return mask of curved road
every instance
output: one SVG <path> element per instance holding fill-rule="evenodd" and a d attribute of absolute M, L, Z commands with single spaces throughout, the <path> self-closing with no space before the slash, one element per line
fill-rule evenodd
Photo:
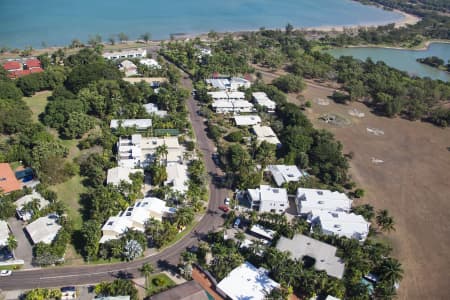
<path fill-rule="evenodd" d="M 136 261 L 102 265 L 88 265 L 64 267 L 59 267 L 16 271 L 9 277 L 0 277 L 0 289 L 5 290 L 10 290 L 29 289 L 41 287 L 55 287 L 69 285 L 80 285 L 97 283 L 101 281 L 114 280 L 117 276 L 118 272 L 123 271 L 129 273 L 135 277 L 140 277 L 138 269 L 146 262 L 152 263 L 157 268 L 164 269 L 172 266 L 176 266 L 179 260 L 179 255 L 188 247 L 196 244 L 200 235 L 207 233 L 211 230 L 219 227 L 224 223 L 218 207 L 228 194 L 229 190 L 217 188 L 210 180 L 210 199 L 208 207 L 208 211 L 199 222 L 192 232 L 188 234 L 175 244 L 156 254 Z M 190 118 L 196 137 L 198 148 L 203 152 L 206 169 L 209 174 L 218 174 L 220 171 L 213 162 L 211 157 L 214 150 L 214 144 L 207 138 L 203 118 L 197 115 L 198 105 L 191 96 L 187 102 Z M 182 83 L 186 89 L 192 90 L 192 81 L 183 73 L 185 77 L 182 79 Z"/>

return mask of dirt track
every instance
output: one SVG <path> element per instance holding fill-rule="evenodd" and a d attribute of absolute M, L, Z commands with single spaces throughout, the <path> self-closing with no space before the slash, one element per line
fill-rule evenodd
<path fill-rule="evenodd" d="M 399 299 L 449 299 L 450 291 L 449 279 L 450 265 L 450 153 L 450 129 L 442 129 L 427 123 L 406 121 L 398 118 L 392 119 L 376 116 L 363 104 L 340 105 L 330 101 L 329 106 L 321 106 L 312 101 L 314 107 L 306 113 L 316 127 L 329 129 L 343 143 L 345 153 L 354 152 L 350 173 L 355 181 L 367 191 L 363 201 L 374 205 L 376 209 L 387 208 L 396 220 L 396 231 L 386 236 L 394 248 L 394 255 L 400 259 L 406 271 L 399 292 Z M 335 128 L 317 119 L 324 112 L 337 113 L 351 120 L 353 125 L 343 128 Z M 316 97 L 325 98 L 330 90 L 309 86 L 303 93 L 307 100 L 312 100 Z M 351 117 L 347 111 L 353 108 L 365 113 L 365 118 Z M 384 135 L 378 136 L 367 133 L 367 127 L 384 130 Z M 377 164 L 372 163 L 372 158 L 383 160 L 385 162 Z M 295 95 L 290 95 L 290 101 L 299 103 Z"/>

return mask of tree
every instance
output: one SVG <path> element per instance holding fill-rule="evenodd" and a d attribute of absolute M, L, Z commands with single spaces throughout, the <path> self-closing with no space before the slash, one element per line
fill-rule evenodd
<path fill-rule="evenodd" d="M 392 284 L 398 283 L 403 277 L 404 272 L 401 265 L 398 260 L 397 260 L 393 258 L 386 258 L 382 263 L 380 267 L 380 276 L 381 280 L 386 281 Z"/>
<path fill-rule="evenodd" d="M 174 217 L 174 221 L 177 226 L 183 227 L 189 225 L 193 220 L 195 215 L 193 209 L 189 207 L 180 207 L 182 208 L 178 208 L 176 212 Z"/>
<path fill-rule="evenodd" d="M 95 48 L 97 45 L 101 44 L 102 40 L 102 37 L 98 34 L 94 35 L 96 36 L 89 36 L 88 43 L 90 46 Z"/>
<path fill-rule="evenodd" d="M 257 149 L 256 154 L 256 158 L 257 162 L 261 165 L 261 167 L 262 173 L 268 165 L 274 162 L 276 158 L 275 156 L 276 146 L 265 141 L 263 141 L 259 146 Z"/>
<path fill-rule="evenodd" d="M 148 263 L 144 263 L 140 269 L 139 270 L 139 271 L 143 277 L 144 275 L 145 281 L 145 288 L 148 289 L 149 287 L 149 282 L 148 282 L 150 275 L 154 272 L 154 268 L 152 264 Z"/>
<path fill-rule="evenodd" d="M 101 282 L 100 284 L 96 285 L 94 290 L 97 295 L 102 297 L 130 295 L 130 300 L 138 300 L 138 292 L 134 285 L 132 281 L 123 279 L 117 279 L 112 282 Z"/>
<path fill-rule="evenodd" d="M 121 32 L 118 34 L 118 38 L 121 43 L 128 41 L 129 38 L 128 37 L 124 32 Z"/>
<path fill-rule="evenodd" d="M 301 77 L 295 75 L 289 74 L 285 75 L 283 75 L 275 79 L 272 83 L 275 86 L 279 89 L 286 93 L 293 92 L 297 93 L 298 92 L 302 91 L 305 87 L 305 85 Z"/>
<path fill-rule="evenodd" d="M 7 244 L 10 251 L 14 251 L 17 248 L 18 244 L 18 243 L 15 237 L 13 236 L 15 235 L 9 235 L 7 240 Z"/>
<path fill-rule="evenodd" d="M 11 80 L 0 80 L 0 99 L 5 99 L 18 100 L 22 99 L 23 95 L 21 90 L 18 88 L 16 86 Z"/>
<path fill-rule="evenodd" d="M 84 254 L 88 261 L 96 258 L 98 253 L 100 244 L 99 243 L 102 234 L 101 231 L 101 224 L 93 220 L 89 220 L 83 223 L 83 226 L 81 230 L 81 234 L 84 242 L 84 246 L 83 248 Z"/>
<path fill-rule="evenodd" d="M 138 241 L 134 240 L 130 240 L 128 241 L 127 241 L 124 247 L 124 251 L 123 254 L 126 260 L 129 261 L 133 260 L 138 257 L 142 256 L 143 252 L 143 249 L 141 245 Z"/>
<path fill-rule="evenodd" d="M 144 43 L 148 43 L 149 40 L 150 42 L 151 38 L 151 33 L 147 32 L 146 32 L 142 34 L 140 38 L 146 42 Z"/>
<path fill-rule="evenodd" d="M 237 232 L 236 232 L 234 236 L 238 242 L 239 244 L 240 245 L 241 245 L 243 241 L 244 241 L 246 237 L 244 233 L 245 232 L 239 231 Z"/>
<path fill-rule="evenodd" d="M 361 215 L 367 220 L 370 222 L 375 216 L 374 207 L 369 204 L 364 204 L 362 205 L 356 206 L 352 208 L 352 212 L 356 214 Z"/>
<path fill-rule="evenodd" d="M 391 217 L 386 209 L 383 209 L 378 211 L 376 218 L 377 225 L 381 228 L 382 231 L 387 232 L 385 231 L 389 232 L 395 230 L 395 226 L 394 228 L 395 223 L 393 217 Z"/>
<path fill-rule="evenodd" d="M 168 152 L 168 147 L 165 143 L 157 147 L 155 151 L 155 155 L 157 160 L 164 160 L 166 163 Z"/>
<path fill-rule="evenodd" d="M 115 37 L 116 36 L 112 35 L 108 38 L 108 42 L 112 45 L 115 45 Z"/>
<path fill-rule="evenodd" d="M 77 112 L 74 112 L 69 114 L 69 115 L 64 128 L 64 135 L 67 137 L 72 139 L 77 138 L 81 138 L 83 134 L 90 130 L 94 126 L 94 122 L 92 118 L 86 114 Z"/>

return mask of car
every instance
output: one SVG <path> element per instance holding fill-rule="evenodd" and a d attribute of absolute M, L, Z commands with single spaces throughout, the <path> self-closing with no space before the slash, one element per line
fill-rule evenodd
<path fill-rule="evenodd" d="M 225 205 L 229 206 L 230 204 L 230 198 L 226 197 L 228 198 L 225 198 L 224 203 Z"/>
<path fill-rule="evenodd" d="M 2 277 L 9 276 L 13 273 L 12 272 L 11 270 L 1 270 L 0 272 L 0 276 Z"/>
<path fill-rule="evenodd" d="M 241 219 L 239 218 L 237 218 L 234 223 L 233 227 L 237 229 L 237 227 L 238 229 L 241 223 Z"/>
<path fill-rule="evenodd" d="M 220 204 L 219 209 L 225 212 L 226 213 L 231 209 L 227 206 L 225 205 L 221 205 Z"/>

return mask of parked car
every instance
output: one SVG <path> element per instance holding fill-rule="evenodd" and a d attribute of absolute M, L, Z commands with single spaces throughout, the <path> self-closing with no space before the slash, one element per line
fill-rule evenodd
<path fill-rule="evenodd" d="M 234 223 L 233 227 L 235 228 L 239 228 L 239 226 L 241 223 L 241 219 L 239 218 L 237 218 Z"/>
<path fill-rule="evenodd" d="M 221 205 L 220 204 L 219 209 L 225 212 L 226 213 L 231 209 L 227 206 L 225 205 Z"/>
<path fill-rule="evenodd" d="M 229 206 L 230 204 L 230 198 L 226 197 L 228 198 L 225 198 L 224 203 L 225 205 Z"/>
<path fill-rule="evenodd" d="M 12 271 L 10 270 L 0 270 L 0 275 L 1 277 L 10 276 L 12 273 Z"/>

